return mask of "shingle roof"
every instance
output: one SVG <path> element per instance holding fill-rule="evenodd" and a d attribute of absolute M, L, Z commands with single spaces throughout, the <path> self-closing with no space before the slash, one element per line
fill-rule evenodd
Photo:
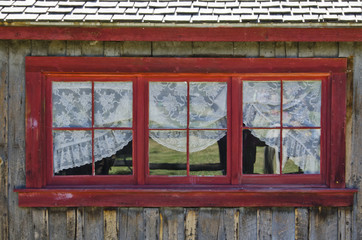
<path fill-rule="evenodd" d="M 241 1 L 229 0 L 153 0 L 149 1 L 143 0 L 98 0 L 94 1 L 78 0 L 0 0 L 0 22 L 17 22 L 21 21 L 32 22 L 59 22 L 63 21 L 70 22 L 104 22 L 161 23 L 228 23 L 266 23 L 270 22 L 275 23 L 315 23 L 322 22 L 362 23 L 362 0 L 350 0 L 346 1 L 336 0 L 323 0 L 319 1 L 309 0 L 288 0 L 284 1 L 266 0 L 245 0 Z"/>

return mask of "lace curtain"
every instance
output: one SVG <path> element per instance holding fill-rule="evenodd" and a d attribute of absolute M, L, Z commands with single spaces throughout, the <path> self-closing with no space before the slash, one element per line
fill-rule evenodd
<path fill-rule="evenodd" d="M 188 90 L 187 82 L 149 82 L 149 134 L 151 138 L 160 144 L 174 150 L 186 152 L 186 127 L 190 127 L 189 148 L 190 153 L 200 151 L 214 144 L 226 135 L 227 119 L 227 84 L 223 82 L 190 82 Z M 92 162 L 92 130 L 72 130 L 72 128 L 90 128 L 92 124 L 92 82 L 53 82 L 52 91 L 53 119 L 53 128 L 68 128 L 64 130 L 53 130 L 54 172 L 87 164 Z M 94 127 L 113 127 L 132 128 L 132 82 L 94 82 Z M 315 81 L 283 81 L 283 126 L 320 127 L 321 82 Z M 243 124 L 248 127 L 280 127 L 281 82 L 259 82 L 245 81 L 243 85 Z M 288 159 L 292 159 L 305 173 L 319 173 L 319 154 L 320 129 L 303 129 L 301 130 L 283 130 L 283 167 Z M 128 144 L 132 139 L 132 130 L 94 130 L 94 153 L 95 162 L 114 154 Z M 252 134 L 279 152 L 280 137 L 278 130 L 252 130 Z M 189 104 L 189 124 L 187 110 Z"/>

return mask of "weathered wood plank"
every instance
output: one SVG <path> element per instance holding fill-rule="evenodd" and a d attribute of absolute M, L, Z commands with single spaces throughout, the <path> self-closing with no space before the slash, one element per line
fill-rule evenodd
<path fill-rule="evenodd" d="M 9 239 L 8 231 L 9 233 L 8 212 L 8 124 L 9 120 L 8 115 L 8 86 L 8 76 L 9 66 L 8 62 L 9 58 L 9 41 L 4 41 L 0 40 L 0 214 L 0 239 Z"/>
<path fill-rule="evenodd" d="M 259 49 L 260 51 L 259 43 L 257 42 L 234 42 L 234 56 L 239 57 L 259 57 Z"/>
<path fill-rule="evenodd" d="M 48 50 L 50 42 L 51 41 L 44 41 L 32 40 L 31 45 L 31 55 L 34 56 L 47 56 L 48 54 Z"/>
<path fill-rule="evenodd" d="M 240 214 L 239 219 L 239 238 L 240 240 L 245 239 L 256 240 L 257 238 L 257 230 L 258 232 L 257 223 L 257 209 L 255 208 L 240 208 L 239 210 Z"/>
<path fill-rule="evenodd" d="M 275 42 L 261 42 L 260 45 L 260 57 L 270 58 L 271 57 L 275 57 Z"/>
<path fill-rule="evenodd" d="M 240 213 L 238 209 L 236 208 L 224 208 L 222 212 L 222 216 L 223 224 L 222 228 L 223 236 L 218 239 L 237 240 L 239 239 L 239 217 Z"/>
<path fill-rule="evenodd" d="M 315 44 L 314 51 L 315 57 L 338 57 L 338 43 L 334 42 L 316 42 Z"/>
<path fill-rule="evenodd" d="M 119 216 L 120 224 L 119 222 L 120 230 L 119 239 L 122 240 L 137 240 L 145 239 L 144 234 L 144 224 L 143 209 L 141 208 L 120 208 L 119 211 Z"/>
<path fill-rule="evenodd" d="M 185 210 L 182 208 L 161 208 L 160 211 L 160 239 L 165 240 L 182 240 L 186 237 L 184 232 L 185 228 L 185 223 L 184 225 L 185 219 Z"/>
<path fill-rule="evenodd" d="M 300 42 L 299 44 L 298 57 L 303 58 L 314 57 L 314 43 L 312 42 Z"/>
<path fill-rule="evenodd" d="M 86 240 L 90 240 L 95 239 L 93 240 L 103 239 L 104 235 L 103 230 L 103 223 L 104 219 L 103 214 L 103 208 L 93 207 L 86 207 L 84 213 L 84 239 Z"/>
<path fill-rule="evenodd" d="M 48 47 L 48 56 L 64 56 L 66 55 L 67 47 L 67 42 L 65 41 L 51 41 Z"/>
<path fill-rule="evenodd" d="M 309 233 L 309 212 L 308 208 L 295 208 L 295 239 L 298 240 L 308 239 Z"/>
<path fill-rule="evenodd" d="M 272 239 L 272 209 L 270 208 L 261 208 L 257 210 L 257 239 L 265 240 L 270 239 Z"/>
<path fill-rule="evenodd" d="M 77 229 L 76 222 L 77 224 L 77 218 L 76 213 L 77 213 L 75 209 L 70 209 L 68 208 L 66 212 L 66 238 L 69 239 L 76 239 Z M 50 215 L 52 215 L 51 212 Z"/>
<path fill-rule="evenodd" d="M 79 41 L 67 41 L 66 48 L 66 56 L 80 56 L 82 52 L 81 49 L 81 42 Z"/>
<path fill-rule="evenodd" d="M 48 208 L 49 220 L 49 239 L 54 240 L 69 240 L 74 239 L 75 234 L 71 236 L 68 236 L 67 215 L 67 209 L 65 208 L 50 208 L 49 210 Z"/>
<path fill-rule="evenodd" d="M 122 55 L 125 56 L 141 56 L 139 57 L 151 56 L 152 54 L 152 49 L 151 42 L 133 42 L 127 41 L 122 43 Z"/>
<path fill-rule="evenodd" d="M 321 207 L 317 208 L 311 208 L 310 215 L 310 234 L 309 239 L 315 240 L 324 239 L 332 240 L 334 239 L 338 240 L 338 235 L 337 212 L 337 208 L 324 207 Z"/>
<path fill-rule="evenodd" d="M 121 56 L 122 50 L 122 43 L 120 42 L 105 42 L 104 45 L 104 56 L 107 57 L 117 57 Z"/>
<path fill-rule="evenodd" d="M 192 56 L 192 42 L 152 42 L 152 55 L 155 56 L 161 57 L 162 56 L 166 56 L 181 57 Z"/>
<path fill-rule="evenodd" d="M 81 50 L 82 56 L 103 56 L 104 54 L 104 42 L 96 41 L 85 41 L 81 42 Z"/>
<path fill-rule="evenodd" d="M 349 208 L 339 208 L 337 209 L 338 213 L 338 240 L 350 240 L 351 238 L 351 227 L 350 216 L 351 216 Z"/>
<path fill-rule="evenodd" d="M 114 209 L 108 209 L 103 211 L 105 212 L 103 213 L 104 217 L 104 239 L 112 240 L 116 240 L 118 239 L 119 231 L 119 225 L 118 216 L 118 211 Z"/>
<path fill-rule="evenodd" d="M 286 240 L 293 239 L 295 236 L 295 220 L 294 209 L 292 208 L 273 208 L 272 217 L 272 239 L 281 240 Z"/>
<path fill-rule="evenodd" d="M 286 47 L 285 42 L 276 42 L 275 45 L 275 57 L 286 57 Z"/>
<path fill-rule="evenodd" d="M 159 239 L 160 229 L 159 209 L 157 208 L 144 208 L 143 212 L 144 220 L 144 229 L 145 239 L 155 240 Z"/>
<path fill-rule="evenodd" d="M 76 212 L 75 219 L 76 217 L 75 227 L 76 225 L 75 234 L 75 238 L 81 240 L 86 240 L 84 235 L 85 229 L 84 231 L 85 219 L 85 212 L 84 208 L 78 208 L 77 207 Z M 68 214 L 67 217 L 68 219 Z M 68 224 L 68 221 L 67 222 Z"/>
<path fill-rule="evenodd" d="M 48 211 L 47 209 L 39 208 L 35 208 L 37 209 L 32 209 L 32 215 L 34 234 L 34 240 L 39 240 L 48 239 L 49 237 L 49 230 L 48 221 L 49 223 L 48 216 Z"/>
<path fill-rule="evenodd" d="M 221 210 L 218 208 L 200 208 L 199 213 L 199 215 L 197 225 L 197 239 L 219 239 L 220 227 L 223 224 L 220 224 L 222 218 L 221 217 Z"/>
<path fill-rule="evenodd" d="M 232 56 L 234 47 L 232 42 L 193 42 L 192 47 L 193 56 Z"/>
<path fill-rule="evenodd" d="M 195 240 L 196 238 L 196 234 L 198 217 L 199 213 L 198 209 L 188 209 L 186 210 L 185 227 L 185 239 L 188 240 Z"/>
<path fill-rule="evenodd" d="M 292 57 L 294 58 L 298 57 L 298 43 L 296 42 L 285 42 L 286 53 L 286 57 Z"/>
<path fill-rule="evenodd" d="M 9 58 L 9 107 L 9 120 L 9 136 L 8 141 L 9 147 L 8 158 L 9 176 L 8 180 L 9 184 L 9 203 L 8 208 L 9 212 L 9 232 L 10 238 L 19 240 L 24 239 L 34 239 L 34 230 L 31 209 L 18 208 L 18 203 L 17 194 L 11 191 L 16 188 L 21 188 L 25 186 L 25 78 L 25 57 L 31 54 L 31 41 L 12 41 L 10 45 Z"/>

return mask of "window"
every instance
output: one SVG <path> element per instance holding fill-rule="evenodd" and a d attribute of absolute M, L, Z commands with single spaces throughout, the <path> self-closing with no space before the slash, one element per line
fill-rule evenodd
<path fill-rule="evenodd" d="M 131 58 L 27 57 L 27 189 L 19 191 L 19 204 L 25 206 L 52 206 L 56 205 L 73 206 L 86 205 L 95 206 L 255 206 L 269 204 L 277 206 L 322 204 L 327 205 L 351 205 L 354 191 L 344 189 L 344 125 L 345 103 L 339 99 L 344 99 L 346 59 L 289 59 Z"/>

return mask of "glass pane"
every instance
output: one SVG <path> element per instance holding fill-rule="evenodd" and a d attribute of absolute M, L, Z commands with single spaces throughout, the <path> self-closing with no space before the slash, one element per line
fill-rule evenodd
<path fill-rule="evenodd" d="M 96 175 L 132 175 L 132 131 L 124 130 L 95 130 L 94 137 L 94 148 L 95 170 Z"/>
<path fill-rule="evenodd" d="M 149 131 L 149 174 L 152 175 L 166 175 L 187 176 L 187 167 L 186 144 L 186 131 Z"/>
<path fill-rule="evenodd" d="M 191 82 L 190 85 L 190 128 L 227 128 L 227 123 L 226 119 L 227 117 L 227 83 L 223 82 L 210 82 L 206 83 L 202 82 Z"/>
<path fill-rule="evenodd" d="M 283 81 L 283 126 L 309 126 L 316 127 L 320 126 L 321 116 L 321 81 Z"/>
<path fill-rule="evenodd" d="M 226 131 L 190 131 L 189 149 L 190 153 L 189 161 L 190 163 L 190 175 L 207 176 L 222 175 L 226 175 L 227 155 L 227 140 Z"/>
<path fill-rule="evenodd" d="M 280 172 L 279 157 L 280 135 L 280 131 L 273 129 L 243 129 L 243 174 L 277 174 Z"/>
<path fill-rule="evenodd" d="M 149 82 L 149 128 L 186 128 L 187 124 L 187 82 Z"/>
<path fill-rule="evenodd" d="M 320 173 L 320 129 L 291 129 L 289 130 L 283 130 L 283 173 L 293 173 L 316 174 Z"/>
<path fill-rule="evenodd" d="M 280 99 L 281 86 L 280 82 L 274 82 L 270 81 L 266 82 L 256 81 L 243 81 L 243 125 L 249 127 L 276 127 L 280 126 L 280 107 L 281 97 Z"/>
<path fill-rule="evenodd" d="M 95 126 L 100 127 L 132 127 L 132 82 L 94 82 L 94 104 Z"/>
<path fill-rule="evenodd" d="M 53 131 L 53 170 L 55 175 L 92 175 L 92 135 L 91 131 Z"/>
<path fill-rule="evenodd" d="M 91 127 L 92 121 L 92 86 L 90 82 L 52 82 L 52 100 L 53 122 L 53 127 Z"/>

